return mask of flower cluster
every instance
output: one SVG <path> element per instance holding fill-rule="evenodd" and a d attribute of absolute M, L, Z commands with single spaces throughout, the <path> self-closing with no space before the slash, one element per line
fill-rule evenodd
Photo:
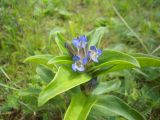
<path fill-rule="evenodd" d="M 72 69 L 75 71 L 85 71 L 85 68 L 86 64 L 93 61 L 94 62 L 98 62 L 98 57 L 102 54 L 102 50 L 101 49 L 97 49 L 96 46 L 90 46 L 90 48 L 88 51 L 88 42 L 86 36 L 81 36 L 75 39 L 73 39 L 72 43 L 74 47 L 73 49 L 72 47 L 68 45 L 67 49 L 68 48 L 70 48 L 69 51 L 71 53 L 71 51 L 75 51 L 76 52 L 72 52 L 73 54 L 72 53 L 72 58 L 74 63 L 72 65 Z"/>

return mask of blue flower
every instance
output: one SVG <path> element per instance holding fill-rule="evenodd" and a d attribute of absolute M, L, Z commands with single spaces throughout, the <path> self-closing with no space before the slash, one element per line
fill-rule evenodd
<path fill-rule="evenodd" d="M 72 68 L 74 71 L 78 71 L 76 70 L 80 71 L 84 71 L 85 69 L 84 65 L 88 62 L 88 58 L 84 58 L 82 59 L 78 56 L 73 56 L 73 58 L 72 58 L 75 63 L 73 65 L 72 63 Z"/>
<path fill-rule="evenodd" d="M 87 39 L 86 36 L 82 35 L 84 36 L 80 36 L 79 38 L 73 39 L 72 44 L 73 42 L 73 44 L 77 49 L 81 49 L 86 47 L 87 43 Z"/>
<path fill-rule="evenodd" d="M 102 50 L 101 49 L 97 49 L 95 46 L 91 46 L 90 49 L 90 51 L 88 51 L 88 55 L 87 56 L 95 62 L 98 62 L 98 57 L 102 54 Z"/>
<path fill-rule="evenodd" d="M 102 50 L 101 49 L 97 49 L 95 46 L 91 46 L 89 52 L 88 49 L 88 43 L 87 39 L 85 35 L 81 36 L 75 39 L 73 39 L 72 43 L 75 48 L 74 47 L 73 49 L 71 44 L 68 45 L 67 43 L 66 46 L 69 50 L 69 53 L 73 56 L 72 60 L 73 59 L 72 69 L 75 71 L 85 71 L 87 64 L 88 63 L 91 61 L 94 62 L 98 62 L 98 57 L 102 54 Z"/>

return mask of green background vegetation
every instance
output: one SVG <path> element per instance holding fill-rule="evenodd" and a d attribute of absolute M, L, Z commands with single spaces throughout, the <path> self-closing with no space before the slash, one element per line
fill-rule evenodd
<path fill-rule="evenodd" d="M 37 108 L 37 101 L 36 92 L 38 93 L 39 87 L 43 82 L 38 75 L 35 75 L 35 64 L 27 64 L 23 62 L 26 57 L 39 54 L 59 54 L 58 48 L 55 43 L 54 36 L 57 32 L 61 32 L 70 42 L 75 37 L 82 35 L 100 26 L 106 26 L 107 28 L 102 40 L 101 45 L 102 48 L 108 48 L 130 53 L 138 52 L 151 54 L 156 56 L 160 56 L 160 22 L 159 24 L 160 16 L 160 0 L 118 0 L 120 1 L 112 0 L 37 0 L 1 0 L 0 3 L 0 119 L 9 119 L 13 120 L 24 119 L 42 119 L 46 120 L 55 119 L 57 114 L 63 115 L 64 110 L 57 110 L 58 107 L 55 108 L 56 105 L 49 106 L 49 104 L 41 108 Z M 158 120 L 160 117 L 160 68 L 148 68 L 141 71 L 133 70 L 125 70 L 121 72 L 114 72 L 102 77 L 106 80 L 113 80 L 118 79 L 123 81 L 123 85 L 119 91 L 123 99 L 136 109 L 140 111 L 148 120 Z M 33 89 L 29 89 L 29 91 L 34 91 L 34 95 L 30 95 L 26 88 L 35 88 Z M 57 101 L 62 102 L 57 98 L 53 103 Z M 111 118 L 114 119 L 122 120 L 122 118 Z M 52 111 L 56 108 L 55 112 Z M 66 109 L 65 106 L 61 105 Z"/>

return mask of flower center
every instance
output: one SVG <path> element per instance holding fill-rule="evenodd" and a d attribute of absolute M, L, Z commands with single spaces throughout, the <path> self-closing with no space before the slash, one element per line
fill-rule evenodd
<path fill-rule="evenodd" d="M 93 58 L 97 57 L 97 53 L 93 51 L 91 51 L 91 57 Z"/>
<path fill-rule="evenodd" d="M 78 61 L 77 63 L 76 61 L 76 65 L 79 67 L 83 66 L 82 65 L 82 62 Z"/>

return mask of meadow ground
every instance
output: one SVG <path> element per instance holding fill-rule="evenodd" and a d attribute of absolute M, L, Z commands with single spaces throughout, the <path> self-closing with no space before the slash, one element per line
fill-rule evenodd
<path fill-rule="evenodd" d="M 63 111 L 59 110 L 52 113 L 53 106 L 41 108 L 37 108 L 37 100 L 36 96 L 28 94 L 28 90 L 26 93 L 26 88 L 36 88 L 38 92 L 40 78 L 35 72 L 36 66 L 33 64 L 23 63 L 24 59 L 30 56 L 40 54 L 50 54 L 59 55 L 59 50 L 55 43 L 54 39 L 56 32 L 61 32 L 67 40 L 71 41 L 74 37 L 85 34 L 94 29 L 100 27 L 106 27 L 106 31 L 102 39 L 101 48 L 108 48 L 130 53 L 145 53 L 154 55 L 160 57 L 160 0 L 123 0 L 119 1 L 113 0 L 41 0 L 1 0 L 0 3 L 0 119 L 5 120 L 21 120 L 29 118 L 34 120 L 39 119 L 50 120 L 55 118 L 55 114 L 59 114 L 63 115 Z M 123 87 L 120 89 L 121 97 L 131 105 L 142 113 L 149 120 L 160 120 L 160 68 L 147 68 L 142 71 L 137 71 L 125 70 L 121 72 L 115 72 L 105 76 L 108 79 L 119 79 L 123 81 Z M 122 120 L 122 118 L 107 118 L 110 120 Z"/>

